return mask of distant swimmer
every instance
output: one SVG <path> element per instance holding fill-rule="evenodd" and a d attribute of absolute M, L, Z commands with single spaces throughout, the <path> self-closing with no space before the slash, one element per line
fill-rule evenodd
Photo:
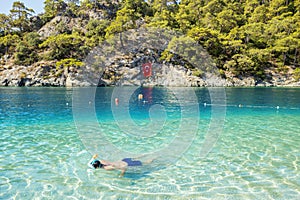
<path fill-rule="evenodd" d="M 142 100 L 143 98 L 143 94 L 139 94 L 138 96 L 138 100 Z"/>
<path fill-rule="evenodd" d="M 88 163 L 88 166 L 93 169 L 96 169 L 101 168 L 107 170 L 120 170 L 121 172 L 120 177 L 124 176 L 125 173 L 128 167 L 139 166 L 143 166 L 144 164 L 148 164 L 152 162 L 153 160 L 153 159 L 143 162 L 139 160 L 137 160 L 133 158 L 125 158 L 119 161 L 113 161 L 115 162 L 105 160 L 101 160 L 97 159 L 98 155 L 96 154 L 95 154 Z"/>
<path fill-rule="evenodd" d="M 119 99 L 117 98 L 115 98 L 115 105 L 118 105 L 119 103 Z"/>

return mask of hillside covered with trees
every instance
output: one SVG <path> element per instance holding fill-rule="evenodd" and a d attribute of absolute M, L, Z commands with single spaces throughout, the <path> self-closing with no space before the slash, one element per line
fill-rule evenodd
<path fill-rule="evenodd" d="M 283 74 L 291 73 L 295 81 L 300 81 L 300 0 L 294 0 L 159 0 L 66 0 L 44 0 L 44 13 L 36 15 L 34 11 L 21 2 L 15 1 L 9 14 L 0 14 L 0 71 L 6 70 L 2 67 L 8 63 L 18 66 L 33 66 L 37 63 L 44 62 L 53 62 L 58 66 L 80 66 L 92 48 L 98 45 L 112 35 L 131 29 L 142 27 L 157 27 L 165 29 L 179 31 L 192 38 L 199 44 L 205 48 L 212 57 L 223 77 L 230 75 L 237 77 L 253 77 L 257 80 L 268 80 L 272 74 Z"/>

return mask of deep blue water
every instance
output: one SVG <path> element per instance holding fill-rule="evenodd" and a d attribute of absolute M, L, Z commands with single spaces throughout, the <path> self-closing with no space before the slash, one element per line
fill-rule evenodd
<path fill-rule="evenodd" d="M 1 107 L 0 105 L 1 117 L 1 124 L 9 126 L 17 124 L 39 123 L 46 123 L 61 122 L 65 120 L 72 120 L 72 89 L 58 88 L 1 88 L 0 93 Z M 249 112 L 264 111 L 262 114 L 268 113 L 267 110 L 272 112 L 279 106 L 281 113 L 295 113 L 299 112 L 300 102 L 300 88 L 226 88 L 226 98 L 227 114 L 231 114 L 238 112 L 241 114 L 249 114 Z M 180 106 L 176 101 L 176 96 L 172 95 L 172 92 L 166 88 L 139 88 L 132 94 L 129 104 L 130 113 L 133 119 L 148 116 L 150 107 L 156 104 L 160 104 L 164 106 L 169 116 L 176 115 L 180 118 Z M 95 101 L 97 105 L 95 106 L 98 117 L 104 120 L 110 119 L 113 120 L 111 109 L 111 96 L 114 88 L 98 88 L 96 94 Z M 194 89 L 197 96 L 200 110 L 204 114 L 211 109 L 204 109 L 204 103 L 211 104 L 209 89 Z M 137 97 L 139 93 L 144 94 L 144 98 L 148 102 L 139 101 Z M 241 105 L 245 109 L 239 109 Z"/>

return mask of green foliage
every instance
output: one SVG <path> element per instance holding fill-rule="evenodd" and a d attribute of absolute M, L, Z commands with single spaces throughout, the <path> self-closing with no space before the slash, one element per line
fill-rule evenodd
<path fill-rule="evenodd" d="M 108 20 L 103 20 L 94 19 L 90 20 L 86 27 L 87 31 L 86 35 L 87 37 L 87 46 L 92 47 L 99 45 L 100 42 L 104 40 L 106 34 L 106 30 L 110 23 Z"/>
<path fill-rule="evenodd" d="M 60 34 L 55 36 L 51 36 L 46 39 L 43 43 L 39 45 L 39 48 L 46 48 L 50 51 L 48 55 L 46 55 L 45 59 L 48 60 L 56 59 L 59 60 L 71 57 L 76 57 L 80 58 L 85 55 L 84 46 L 83 47 L 84 42 L 83 38 L 80 35 L 76 33 L 74 34 Z"/>
<path fill-rule="evenodd" d="M 237 54 L 232 57 L 232 60 L 228 61 L 225 65 L 225 68 L 229 69 L 231 71 L 237 76 L 242 75 L 242 76 L 247 75 L 253 75 L 253 71 L 255 64 L 255 63 L 252 59 L 247 56 L 241 54 Z"/>
<path fill-rule="evenodd" d="M 8 31 L 9 33 L 10 28 L 10 24 L 9 26 L 10 20 L 9 16 L 8 16 L 4 14 L 0 13 L 0 36 L 3 35 L 5 35 Z"/>
<path fill-rule="evenodd" d="M 222 68 L 221 70 L 220 68 L 219 73 L 222 78 L 226 78 L 226 75 L 224 70 Z"/>
<path fill-rule="evenodd" d="M 46 22 L 50 21 L 53 18 L 60 13 L 64 13 L 66 10 L 66 5 L 63 0 L 45 0 L 44 3 L 44 14 L 42 16 L 43 21 Z"/>
<path fill-rule="evenodd" d="M 20 41 L 21 40 L 19 36 L 16 34 L 10 34 L 6 35 L 2 37 L 0 37 L 0 46 L 1 51 L 0 53 L 5 54 L 13 54 L 13 52 L 14 52 L 17 45 Z"/>
<path fill-rule="evenodd" d="M 188 33 L 188 35 L 196 41 L 198 41 L 211 55 L 216 56 L 220 55 L 223 51 L 223 46 L 220 40 L 222 37 L 222 36 L 219 31 L 213 30 L 213 29 L 194 27 L 196 28 L 192 28 Z"/>
<path fill-rule="evenodd" d="M 56 63 L 56 68 L 58 69 L 62 67 L 63 68 L 75 67 L 79 67 L 84 65 L 84 63 L 76 59 L 72 58 L 69 58 L 61 60 L 57 62 Z"/>
<path fill-rule="evenodd" d="M 23 2 L 17 1 L 15 2 L 14 2 L 11 11 L 10 9 L 11 23 L 12 27 L 17 28 L 22 32 L 24 31 L 28 31 L 30 30 L 29 21 L 29 16 L 33 16 L 32 15 L 34 12 L 34 10 L 26 7 Z"/>
<path fill-rule="evenodd" d="M 154 14 L 154 15 L 151 19 L 149 25 L 150 26 L 168 29 L 174 29 L 178 28 L 178 22 L 176 22 L 181 20 L 177 18 L 177 21 L 176 18 L 176 14 L 178 11 L 179 7 L 176 1 L 172 0 L 154 0 L 152 6 Z"/>
<path fill-rule="evenodd" d="M 28 34 L 24 35 L 23 39 L 24 37 L 24 41 L 26 41 L 29 47 L 33 49 L 34 48 L 38 48 L 38 46 L 42 41 L 39 34 L 35 32 L 29 32 L 31 33 L 26 33 Z"/>
<path fill-rule="evenodd" d="M 175 53 L 176 55 L 175 59 L 177 60 L 184 59 L 182 60 L 187 60 L 192 64 L 196 65 L 199 60 L 199 56 L 202 52 L 200 51 L 203 49 L 198 49 L 195 42 L 192 38 L 184 36 L 179 36 L 181 37 L 173 37 L 171 41 L 169 43 L 168 47 L 162 54 L 162 59 L 169 61 L 174 61 L 174 57 Z M 177 57 L 180 56 L 180 58 Z"/>
<path fill-rule="evenodd" d="M 31 33 L 27 33 L 23 38 L 23 41 L 18 43 L 16 47 L 15 54 L 15 63 L 17 64 L 28 65 L 33 64 L 33 63 L 38 61 L 39 60 L 38 51 L 37 53 L 38 46 L 42 41 L 41 42 L 40 37 L 37 33 L 33 32 L 29 32 Z"/>
<path fill-rule="evenodd" d="M 51 60 L 60 60 L 65 65 L 74 64 L 75 60 L 64 60 L 71 58 L 82 61 L 90 49 L 96 46 L 105 39 L 109 39 L 112 35 L 143 26 L 150 26 L 179 31 L 187 36 L 175 38 L 170 42 L 168 47 L 161 55 L 161 59 L 178 64 L 197 63 L 196 49 L 191 44 L 191 39 L 196 43 L 201 45 L 208 53 L 216 64 L 222 76 L 225 76 L 225 70 L 229 71 L 238 76 L 254 76 L 261 79 L 265 77 L 264 70 L 270 66 L 282 72 L 283 67 L 299 67 L 300 53 L 300 5 L 299 1 L 277 0 L 267 1 L 251 0 L 243 1 L 221 0 L 179 0 L 126 0 L 122 1 L 96 0 L 44 0 L 44 13 L 40 16 L 45 24 L 56 16 L 61 15 L 76 18 L 83 28 L 77 27 L 70 30 L 64 22 L 57 23 L 58 34 L 47 37 L 41 41 L 37 33 L 31 33 L 30 18 L 35 11 L 28 8 L 21 2 L 15 2 L 9 15 L 0 14 L 0 56 L 7 54 L 14 55 L 15 63 L 27 65 L 35 62 L 40 59 Z M 102 17 L 94 18 L 95 13 L 101 13 Z M 205 66 L 201 71 L 207 70 L 211 66 Z M 176 50 L 175 45 L 183 47 Z M 298 68 L 293 72 L 298 73 Z"/>
<path fill-rule="evenodd" d="M 113 34 L 122 32 L 130 29 L 137 28 L 136 20 L 137 20 L 144 17 L 151 12 L 149 9 L 148 4 L 143 0 L 125 0 L 120 10 L 118 10 L 116 15 L 116 19 L 112 21 L 112 23 L 107 27 L 106 32 L 106 36 L 108 37 Z"/>
<path fill-rule="evenodd" d="M 199 26 L 200 18 L 202 18 L 201 13 L 202 15 L 201 7 L 202 9 L 203 3 L 203 2 L 187 0 L 181 0 L 177 11 L 175 17 L 179 27 L 184 33 L 188 32 L 190 29 L 196 26 Z"/>
<path fill-rule="evenodd" d="M 26 43 L 22 41 L 22 42 L 19 43 L 16 48 L 15 59 L 15 64 L 22 65 L 29 65 L 37 61 L 38 59 L 37 53 L 29 48 Z"/>
<path fill-rule="evenodd" d="M 134 20 L 134 12 L 136 12 L 132 9 L 123 8 L 117 12 L 117 15 L 116 20 L 111 23 L 109 27 L 108 26 L 106 30 L 107 34 L 107 37 L 116 33 L 120 33 L 125 31 L 136 27 Z"/>
<path fill-rule="evenodd" d="M 298 82 L 300 79 L 300 68 L 296 68 L 293 73 L 294 79 Z"/>
<path fill-rule="evenodd" d="M 192 75 L 197 77 L 201 77 L 203 75 L 203 71 L 199 70 L 200 69 L 195 69 L 194 71 L 193 69 Z"/>

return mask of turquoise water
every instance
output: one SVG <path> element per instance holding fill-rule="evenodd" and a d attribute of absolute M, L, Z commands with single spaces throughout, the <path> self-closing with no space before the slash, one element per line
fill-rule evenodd
<path fill-rule="evenodd" d="M 300 88 L 229 88 L 225 90 L 227 104 L 213 104 L 217 101 L 210 96 L 215 90 L 196 88 L 138 88 L 133 92 L 124 87 L 123 93 L 130 98 L 126 104 L 120 101 L 119 105 L 115 105 L 113 95 L 117 88 L 98 88 L 93 99 L 82 92 L 82 108 L 74 104 L 74 90 L 65 88 L 0 88 L 0 199 L 300 199 Z M 128 171 L 123 178 L 118 178 L 119 172 L 99 170 L 92 171 L 88 170 L 86 164 L 93 153 L 97 153 L 106 159 L 120 159 L 123 153 L 107 151 L 110 144 L 129 154 L 155 154 L 161 156 L 148 167 Z M 212 118 L 217 118 L 217 122 L 222 129 L 213 148 L 206 156 L 200 156 L 201 149 L 208 142 L 204 139 L 209 133 L 219 129 L 212 129 Z M 183 145 L 189 144 L 183 140 L 192 139 L 185 151 L 173 159 L 169 159 L 172 152 L 177 153 L 180 143 L 169 145 L 179 134 Z M 181 135 L 180 131 L 182 127 L 194 127 L 194 122 L 198 122 L 194 137 L 191 132 Z M 225 111 L 224 118 L 214 115 L 213 109 Z M 90 115 L 95 115 L 99 127 L 90 124 Z M 128 111 L 131 122 L 121 114 L 121 107 Z M 187 92 L 196 93 L 197 104 L 192 104 L 193 100 Z M 179 103 L 179 96 L 174 95 L 174 91 L 183 96 L 184 103 Z M 140 101 L 136 98 L 139 93 L 144 94 L 144 99 Z M 140 126 L 149 131 L 138 131 Z M 221 94 L 213 98 L 223 98 Z M 162 151 L 164 146 L 170 151 Z M 103 133 L 100 138 L 98 132 Z M 103 142 L 104 137 L 107 141 Z"/>

